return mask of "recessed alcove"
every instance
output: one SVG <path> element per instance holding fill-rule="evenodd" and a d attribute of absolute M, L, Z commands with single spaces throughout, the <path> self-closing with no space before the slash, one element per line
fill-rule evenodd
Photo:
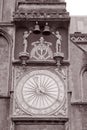
<path fill-rule="evenodd" d="M 16 26 L 16 31 L 15 42 L 14 55 L 14 59 L 17 60 L 19 59 L 19 53 L 23 51 L 23 37 L 24 31 L 28 31 L 32 30 L 32 32 L 28 38 L 27 37 L 28 43 L 27 51 L 29 54 L 34 46 L 33 47 L 32 43 L 35 42 L 39 41 L 42 36 L 46 42 L 50 42 L 52 45 L 49 47 L 51 48 L 53 53 L 55 53 L 56 49 L 56 44 L 57 38 L 53 35 L 53 31 L 54 33 L 58 30 L 62 38 L 61 43 L 61 49 L 64 54 L 64 60 L 68 60 L 68 30 L 65 26 L 67 25 L 63 25 L 63 28 L 62 25 L 61 26 L 60 22 L 48 22 L 50 29 L 49 31 L 52 33 L 49 35 L 43 35 L 43 32 L 45 25 L 46 22 L 40 21 L 37 23 L 39 24 L 41 33 L 39 34 L 35 34 L 34 35 L 33 30 L 35 26 L 35 21 L 27 23 L 24 23 L 24 26 L 23 23 L 21 27 L 20 24 Z M 31 58 L 30 60 L 32 60 Z"/>
<path fill-rule="evenodd" d="M 10 51 L 9 48 L 9 44 L 6 38 L 1 34 L 0 35 L 0 91 L 1 95 L 5 95 L 3 94 L 7 95 L 5 94 L 8 93 L 8 88 L 9 74 L 9 67 L 10 61 L 9 63 L 10 59 L 9 61 L 10 57 L 9 56 Z"/>

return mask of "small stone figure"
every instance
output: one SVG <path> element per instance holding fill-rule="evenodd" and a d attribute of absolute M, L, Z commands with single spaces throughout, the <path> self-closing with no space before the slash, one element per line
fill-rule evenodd
<path fill-rule="evenodd" d="M 28 43 L 27 39 L 32 32 L 32 31 L 27 32 L 29 31 L 25 31 L 23 37 L 23 44 L 24 48 L 23 52 L 27 52 Z"/>
<path fill-rule="evenodd" d="M 59 35 L 59 31 L 56 31 L 56 33 L 53 32 L 53 33 L 56 37 L 57 38 L 56 45 L 56 53 L 61 52 L 61 44 L 62 38 L 60 34 Z"/>

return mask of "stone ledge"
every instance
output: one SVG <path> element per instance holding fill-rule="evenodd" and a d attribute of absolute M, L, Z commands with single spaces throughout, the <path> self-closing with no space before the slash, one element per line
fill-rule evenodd
<path fill-rule="evenodd" d="M 47 123 L 50 124 L 48 123 L 55 124 L 59 124 L 57 123 L 61 124 L 59 123 L 64 123 L 68 121 L 68 120 L 67 116 L 66 118 L 62 118 L 50 117 L 13 117 L 15 116 L 11 117 L 12 121 L 16 122 L 19 121 L 23 121 L 21 122 L 26 121 L 32 124 L 33 123 Z"/>
<path fill-rule="evenodd" d="M 20 1 L 17 3 L 28 3 L 33 4 L 31 3 L 38 4 L 42 4 L 40 3 L 45 4 L 62 4 L 60 3 L 65 4 L 66 4 L 65 0 L 27 0 L 25 1 Z"/>
<path fill-rule="evenodd" d="M 37 61 L 31 60 L 33 61 L 27 61 L 27 66 L 38 64 L 36 65 L 42 65 L 40 64 L 44 65 L 42 64 L 46 65 L 50 65 L 50 66 L 54 65 L 55 67 L 56 63 L 54 60 L 42 61 Z M 63 60 L 61 64 L 61 66 L 65 66 L 65 65 L 69 66 L 70 65 L 70 61 L 68 60 Z M 13 65 L 17 65 L 20 66 L 21 65 L 22 67 L 21 61 L 19 60 L 14 60 L 12 61 Z"/>
<path fill-rule="evenodd" d="M 4 26 L 8 27 L 9 26 L 13 27 L 15 25 L 13 23 L 9 22 L 0 22 L 0 27 Z"/>
<path fill-rule="evenodd" d="M 87 102 L 81 101 L 73 101 L 72 100 L 71 105 L 87 105 Z"/>
<path fill-rule="evenodd" d="M 51 13 L 47 12 L 46 13 L 46 9 L 45 12 L 40 12 L 42 11 L 38 12 L 34 11 L 30 12 L 32 11 L 28 12 L 23 12 L 25 11 L 21 12 L 20 11 L 14 12 L 13 17 L 13 22 L 17 21 L 21 22 L 19 21 L 27 21 L 25 20 L 30 21 L 36 21 L 37 18 L 39 22 L 41 19 L 42 21 L 44 20 L 47 21 L 45 20 L 50 21 L 54 21 L 52 20 L 59 21 L 65 21 L 69 22 L 70 20 L 69 14 L 67 13 L 60 13 L 62 12 L 58 13 L 54 11 L 55 12 L 49 12 Z"/>
<path fill-rule="evenodd" d="M 9 98 L 10 98 L 10 96 L 6 94 L 0 94 L 0 99 Z"/>

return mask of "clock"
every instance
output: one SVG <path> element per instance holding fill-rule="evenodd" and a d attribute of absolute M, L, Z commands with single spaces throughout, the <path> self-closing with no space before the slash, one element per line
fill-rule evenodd
<path fill-rule="evenodd" d="M 15 93 L 16 99 L 18 104 L 21 109 L 29 114 L 39 116 L 43 116 L 50 115 L 60 110 L 64 103 L 65 99 L 65 85 L 63 80 L 60 75 L 53 72 L 49 70 L 43 70 L 39 69 L 41 70 L 33 70 L 29 72 L 24 76 L 23 76 L 17 84 Z"/>

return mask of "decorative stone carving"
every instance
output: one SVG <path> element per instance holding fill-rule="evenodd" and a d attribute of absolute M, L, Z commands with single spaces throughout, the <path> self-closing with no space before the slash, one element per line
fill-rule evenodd
<path fill-rule="evenodd" d="M 14 109 L 13 115 L 16 116 L 33 116 L 30 114 L 28 114 L 20 108 L 16 101 L 15 100 Z M 51 116 L 58 117 L 67 117 L 67 111 L 66 102 L 63 107 L 58 111 L 57 111 L 53 114 L 49 115 Z"/>
<path fill-rule="evenodd" d="M 75 32 L 75 33 L 70 35 L 70 38 L 72 42 L 79 43 L 87 43 L 87 34 L 83 34 L 80 32 Z"/>
<path fill-rule="evenodd" d="M 60 70 L 61 62 L 62 61 L 64 57 L 64 53 L 61 52 L 61 44 L 62 38 L 60 34 L 59 35 L 59 31 L 56 31 L 56 33 L 52 32 L 53 35 L 57 38 L 56 43 L 56 50 L 54 54 L 54 60 L 55 60 L 58 67 Z"/>
<path fill-rule="evenodd" d="M 22 110 L 21 110 L 15 100 L 15 109 L 13 115 L 16 116 L 22 116 L 27 114 Z"/>
<path fill-rule="evenodd" d="M 56 116 L 63 117 L 67 117 L 67 108 L 65 104 L 57 113 L 56 111 L 54 115 Z"/>
<path fill-rule="evenodd" d="M 20 67 L 16 66 L 14 69 L 14 83 L 16 84 L 18 81 L 23 75 L 24 74 L 28 71 L 28 68 L 26 66 L 22 66 Z"/>
<path fill-rule="evenodd" d="M 29 71 L 31 71 L 31 69 L 35 70 L 34 69 L 36 70 L 36 68 L 29 67 L 25 66 L 27 67 L 20 66 L 16 66 L 14 69 L 14 92 L 15 92 L 17 87 L 16 87 L 18 83 L 23 76 L 24 75 Z M 23 108 L 22 110 L 20 106 L 16 101 L 16 97 L 14 93 L 14 108 L 13 115 L 16 116 L 23 116 L 21 117 L 28 116 L 32 116 L 31 114 L 27 114 L 26 112 L 24 112 Z M 53 113 L 50 114 L 50 116 L 59 117 L 67 117 L 67 105 L 66 98 L 67 98 L 65 93 L 65 98 L 63 106 L 62 105 L 61 110 L 57 110 Z M 63 75 L 68 75 L 66 73 L 67 69 L 65 68 L 61 68 L 65 70 L 63 71 L 62 69 L 61 73 L 57 70 L 54 70 L 57 72 L 58 71 L 58 75 L 61 75 L 63 79 L 65 76 Z M 67 80 L 63 81 L 65 82 L 66 85 Z"/>
<path fill-rule="evenodd" d="M 15 78 L 16 80 L 20 78 L 23 73 L 22 69 L 21 71 L 19 67 L 14 68 L 16 69 L 15 72 Z"/>
<path fill-rule="evenodd" d="M 87 52 L 87 34 L 83 34 L 80 32 L 75 32 L 75 33 L 70 35 L 70 38 L 73 43 L 76 43 L 77 47 L 82 50 L 82 51 Z"/>
<path fill-rule="evenodd" d="M 57 39 L 56 44 L 56 53 L 61 52 L 61 44 L 62 38 L 60 34 L 59 35 L 59 31 L 56 31 L 56 33 L 53 32 L 53 33 Z"/>
<path fill-rule="evenodd" d="M 23 37 L 23 44 L 24 48 L 23 52 L 25 52 L 26 54 L 27 50 L 28 43 L 27 39 L 32 32 L 32 31 L 27 32 L 29 31 L 25 31 Z"/>
<path fill-rule="evenodd" d="M 60 74 L 65 81 L 67 80 L 67 68 L 66 67 L 62 68 L 61 66 L 60 71 L 57 67 L 55 70 L 57 73 L 61 73 Z"/>
<path fill-rule="evenodd" d="M 53 54 L 52 50 L 50 46 L 52 46 L 52 43 L 45 41 L 43 37 L 40 37 L 40 40 L 35 42 L 31 43 L 32 46 L 34 46 L 31 51 L 30 54 L 30 58 L 34 58 L 36 60 L 48 60 L 50 57 L 52 59 L 53 58 Z"/>
<path fill-rule="evenodd" d="M 18 11 L 14 13 L 13 16 L 14 21 L 18 21 L 22 19 L 27 19 L 27 20 L 31 18 L 68 18 L 68 14 L 64 13 L 60 13 L 56 11 L 46 13 L 48 12 L 44 11 L 43 12 L 41 11 L 39 12 L 40 11 L 37 12 L 33 11 L 31 12 L 32 11 L 28 12 L 30 11 L 26 12 L 22 11 L 24 12 L 20 11 L 22 12 Z"/>
<path fill-rule="evenodd" d="M 52 0 L 27 0 L 25 1 L 18 1 L 17 8 L 18 9 L 14 12 L 13 19 L 15 21 L 20 21 L 22 19 L 26 20 L 27 18 L 27 20 L 33 18 L 69 18 L 70 20 L 69 15 L 69 14 L 66 10 L 66 4 L 64 0 L 54 0 L 56 1 Z"/>
<path fill-rule="evenodd" d="M 19 59 L 21 60 L 22 64 L 22 65 L 26 65 L 26 63 L 29 58 L 29 53 L 27 51 L 28 43 L 27 39 L 32 32 L 32 31 L 27 32 L 29 31 L 25 31 L 23 37 L 23 44 L 24 48 L 22 52 L 19 53 Z"/>

